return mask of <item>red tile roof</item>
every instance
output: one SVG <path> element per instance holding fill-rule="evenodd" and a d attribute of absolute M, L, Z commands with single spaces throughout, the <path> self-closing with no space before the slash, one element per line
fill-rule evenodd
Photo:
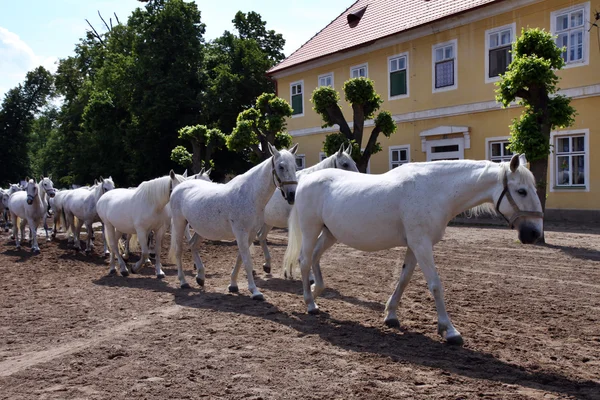
<path fill-rule="evenodd" d="M 361 0 L 357 1 L 292 54 L 280 63 L 269 70 L 269 74 L 318 58 L 372 42 L 378 39 L 404 31 L 431 22 L 500 0 Z M 358 11 L 366 5 L 366 10 L 354 28 L 349 25 L 347 16 Z"/>

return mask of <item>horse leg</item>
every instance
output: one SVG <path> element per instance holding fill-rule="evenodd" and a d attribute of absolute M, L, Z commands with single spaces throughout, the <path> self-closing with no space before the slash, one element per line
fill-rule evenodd
<path fill-rule="evenodd" d="M 105 233 L 105 228 L 104 223 L 101 224 L 102 230 L 102 238 L 104 253 L 104 257 L 106 257 L 110 255 L 110 253 L 107 246 L 107 241 Z M 118 253 L 118 248 L 117 251 Z"/>
<path fill-rule="evenodd" d="M 178 270 L 178 278 L 180 282 L 180 287 L 183 289 L 190 288 L 190 286 L 187 282 L 184 275 L 182 263 L 183 241 L 184 232 L 186 227 L 187 222 L 184 217 L 179 217 L 173 216 L 172 218 L 171 241 L 170 252 L 172 260 L 174 257 Z"/>
<path fill-rule="evenodd" d="M 148 247 L 148 232 L 145 230 L 138 230 L 137 233 L 139 243 L 141 247 L 141 253 L 140 258 L 136 264 L 131 268 L 131 272 L 135 274 L 139 272 L 148 259 L 149 254 Z"/>
<path fill-rule="evenodd" d="M 52 241 L 51 240 L 50 236 L 48 232 L 50 230 L 47 224 L 47 217 L 44 217 L 44 228 L 46 236 L 46 241 L 48 242 Z"/>
<path fill-rule="evenodd" d="M 273 227 L 266 224 L 264 224 L 261 229 L 258 233 L 258 238 L 264 255 L 265 261 L 263 265 L 263 271 L 268 274 L 271 273 L 271 258 L 269 250 L 267 244 L 267 237 L 269 233 Z"/>
<path fill-rule="evenodd" d="M 309 279 L 309 275 L 311 268 L 312 260 L 312 256 L 315 252 L 315 247 L 317 243 L 320 231 L 322 227 L 315 229 L 310 232 L 302 232 L 302 244 L 299 259 L 301 273 L 303 285 L 303 291 L 305 304 L 307 305 L 307 310 L 309 314 L 315 314 L 319 312 L 319 309 L 314 300 L 311 289 L 311 285 Z"/>
<path fill-rule="evenodd" d="M 36 222 L 32 219 L 28 219 L 28 223 L 30 228 L 31 242 L 31 248 L 32 252 L 37 253 L 41 252 L 40 251 L 37 238 L 37 229 L 38 227 Z"/>
<path fill-rule="evenodd" d="M 322 293 L 325 287 L 322 276 L 320 266 L 320 259 L 326 250 L 332 247 L 337 241 L 328 228 L 325 227 L 318 239 L 312 258 L 312 271 L 314 271 L 312 290 L 313 297 L 316 298 Z M 309 275 L 309 282 L 311 281 L 310 273 Z"/>
<path fill-rule="evenodd" d="M 151 258 L 155 258 L 156 256 L 155 234 L 155 232 L 154 231 L 150 231 L 148 235 L 147 244 L 149 251 L 149 257 Z"/>
<path fill-rule="evenodd" d="M 72 214 L 68 212 L 63 210 L 64 214 L 63 217 L 66 228 L 67 239 L 67 243 L 70 244 L 74 244 L 74 218 Z"/>
<path fill-rule="evenodd" d="M 196 269 L 196 281 L 200 287 L 204 287 L 205 281 L 205 267 L 203 263 L 199 254 L 199 250 L 201 246 L 202 242 L 202 238 L 198 234 L 194 234 L 194 236 L 188 242 L 190 246 L 191 251 L 194 264 L 194 268 Z M 189 233 L 187 226 L 185 230 Z"/>
<path fill-rule="evenodd" d="M 444 298 L 444 291 L 441 281 L 437 272 L 433 256 L 433 245 L 430 241 L 426 240 L 417 241 L 416 243 L 409 238 L 409 246 L 412 250 L 421 269 L 426 279 L 430 291 L 434 297 L 438 316 L 438 333 L 450 344 L 456 344 L 461 345 L 463 342 L 461 335 L 452 324 L 445 307 Z"/>
<path fill-rule="evenodd" d="M 11 214 L 11 218 L 13 222 L 13 229 L 12 234 L 15 240 L 16 248 L 18 250 L 20 250 L 20 242 L 18 234 L 18 231 L 19 227 L 17 223 L 17 218 L 16 214 L 12 213 Z"/>
<path fill-rule="evenodd" d="M 166 276 L 162 270 L 162 265 L 160 259 L 160 250 L 162 247 L 162 240 L 167 228 L 167 224 L 156 231 L 155 240 L 155 249 L 157 249 L 155 256 L 155 270 L 157 278 L 160 279 L 164 278 Z"/>
<path fill-rule="evenodd" d="M 242 260 L 241 256 L 238 250 L 238 256 L 237 254 L 236 262 L 232 271 L 231 276 L 230 284 L 228 288 L 229 292 L 233 293 L 237 293 L 239 290 L 237 283 L 238 276 L 240 268 L 242 264 Z"/>
<path fill-rule="evenodd" d="M 399 328 L 400 324 L 396 313 L 400 300 L 405 289 L 406 289 L 415 269 L 417 263 L 414 254 L 408 246 L 407 249 L 401 274 L 395 290 L 389 299 L 386 304 L 384 322 L 387 326 L 392 327 Z"/>
<path fill-rule="evenodd" d="M 78 218 L 77 219 L 77 223 L 75 224 L 74 241 L 74 248 L 79 251 L 81 250 L 80 236 L 82 227 L 84 222 Z"/>
<path fill-rule="evenodd" d="M 93 242 L 92 244 L 93 236 L 93 222 L 91 221 L 85 221 L 85 224 L 87 233 L 86 244 L 86 248 L 85 253 L 90 254 L 94 247 Z"/>
<path fill-rule="evenodd" d="M 244 265 L 247 275 L 248 285 L 248 289 L 252 294 L 251 298 L 255 300 L 264 300 L 264 295 L 257 289 L 252 272 L 253 268 L 250 246 L 255 236 L 255 231 L 250 232 L 242 230 L 234 229 L 234 234 L 235 234 L 238 246 L 238 251 Z M 231 282 L 237 285 L 237 282 Z"/>

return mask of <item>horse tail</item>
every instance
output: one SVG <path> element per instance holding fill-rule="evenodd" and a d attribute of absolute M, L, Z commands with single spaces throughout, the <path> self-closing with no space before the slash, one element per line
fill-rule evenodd
<path fill-rule="evenodd" d="M 63 226 L 65 230 L 65 232 L 68 236 L 69 227 L 70 229 L 66 216 L 65 212 L 64 207 L 61 207 L 61 210 L 59 220 L 59 226 Z"/>
<path fill-rule="evenodd" d="M 284 256 L 283 269 L 284 276 L 291 277 L 293 269 L 297 265 L 302 243 L 302 238 L 299 221 L 299 217 L 297 207 L 293 207 L 288 220 L 288 245 Z"/>
<path fill-rule="evenodd" d="M 174 220 L 172 217 L 171 224 L 171 239 L 168 257 L 169 261 L 174 264 L 176 261 L 176 249 L 178 245 L 176 236 L 174 233 Z M 188 233 L 189 235 L 189 231 L 185 231 Z"/>
<path fill-rule="evenodd" d="M 132 234 L 129 238 L 130 244 L 129 242 L 129 247 L 130 251 L 134 252 L 138 252 L 140 249 L 140 247 L 137 234 Z"/>

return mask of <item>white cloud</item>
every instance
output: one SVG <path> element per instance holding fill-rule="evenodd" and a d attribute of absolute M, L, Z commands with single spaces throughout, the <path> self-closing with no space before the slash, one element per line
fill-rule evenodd
<path fill-rule="evenodd" d="M 0 96 L 2 97 L 5 92 L 23 82 L 25 79 L 27 72 L 41 65 L 53 73 L 55 73 L 57 57 L 49 56 L 36 55 L 29 45 L 22 40 L 18 35 L 0 26 Z"/>

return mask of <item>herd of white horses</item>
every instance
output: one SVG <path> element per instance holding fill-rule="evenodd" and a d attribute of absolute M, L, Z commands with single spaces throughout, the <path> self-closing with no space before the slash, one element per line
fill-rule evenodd
<path fill-rule="evenodd" d="M 362 251 L 378 251 L 400 246 L 407 247 L 402 270 L 396 287 L 386 305 L 384 322 L 389 326 L 399 327 L 397 311 L 400 300 L 418 262 L 434 298 L 438 316 L 438 332 L 448 343 L 461 344 L 463 339 L 446 312 L 443 288 L 434 264 L 433 247 L 441 239 L 450 220 L 466 210 L 497 213 L 505 218 L 510 227 L 518 230 L 521 243 L 534 243 L 543 233 L 543 216 L 532 173 L 526 167 L 524 157 L 516 155 L 507 163 L 468 160 L 409 163 L 379 175 L 359 173 L 348 149 L 344 148 L 312 167 L 297 172 L 295 156 L 298 144 L 287 150 L 278 150 L 269 144 L 271 157 L 225 184 L 211 182 L 208 171 L 189 177 L 174 173 L 142 183 L 136 188 L 116 188 L 111 178 L 96 180 L 93 186 L 67 190 L 56 190 L 51 179 L 45 176 L 38 182 L 28 178 L 25 187 L 14 185 L 1 192 L 5 226 L 12 222 L 12 236 L 18 250 L 29 226 L 32 252 L 40 253 L 36 231 L 52 213 L 54 218 L 54 233 L 62 225 L 73 248 L 80 250 L 80 233 L 84 224 L 87 232 L 86 253 L 93 250 L 93 222 L 102 222 L 104 255 L 110 257 L 109 274 L 116 274 L 116 263 L 122 276 L 138 272 L 150 259 L 149 237 L 154 236 L 156 278 L 164 278 L 160 255 L 162 240 L 169 227 L 171 231 L 170 256 L 177 266 L 180 288 L 190 288 L 183 272 L 182 253 L 185 246 L 191 250 L 198 285 L 205 286 L 205 267 L 198 253 L 203 240 L 237 240 L 238 254 L 231 275 L 229 292 L 238 292 L 237 280 L 240 267 L 244 265 L 252 299 L 264 299 L 254 281 L 251 246 L 257 235 L 265 255 L 264 272 L 271 273 L 271 260 L 266 243 L 267 234 L 273 227 L 288 228 L 288 243 L 283 262 L 284 275 L 291 278 L 294 268 L 299 264 L 303 285 L 304 299 L 309 313 L 319 312 L 315 300 L 325 289 L 319 261 L 326 250 L 338 242 Z M 129 241 L 142 247 L 139 262 L 129 268 L 126 263 Z M 118 246 L 121 238 L 125 239 L 125 252 Z"/>

